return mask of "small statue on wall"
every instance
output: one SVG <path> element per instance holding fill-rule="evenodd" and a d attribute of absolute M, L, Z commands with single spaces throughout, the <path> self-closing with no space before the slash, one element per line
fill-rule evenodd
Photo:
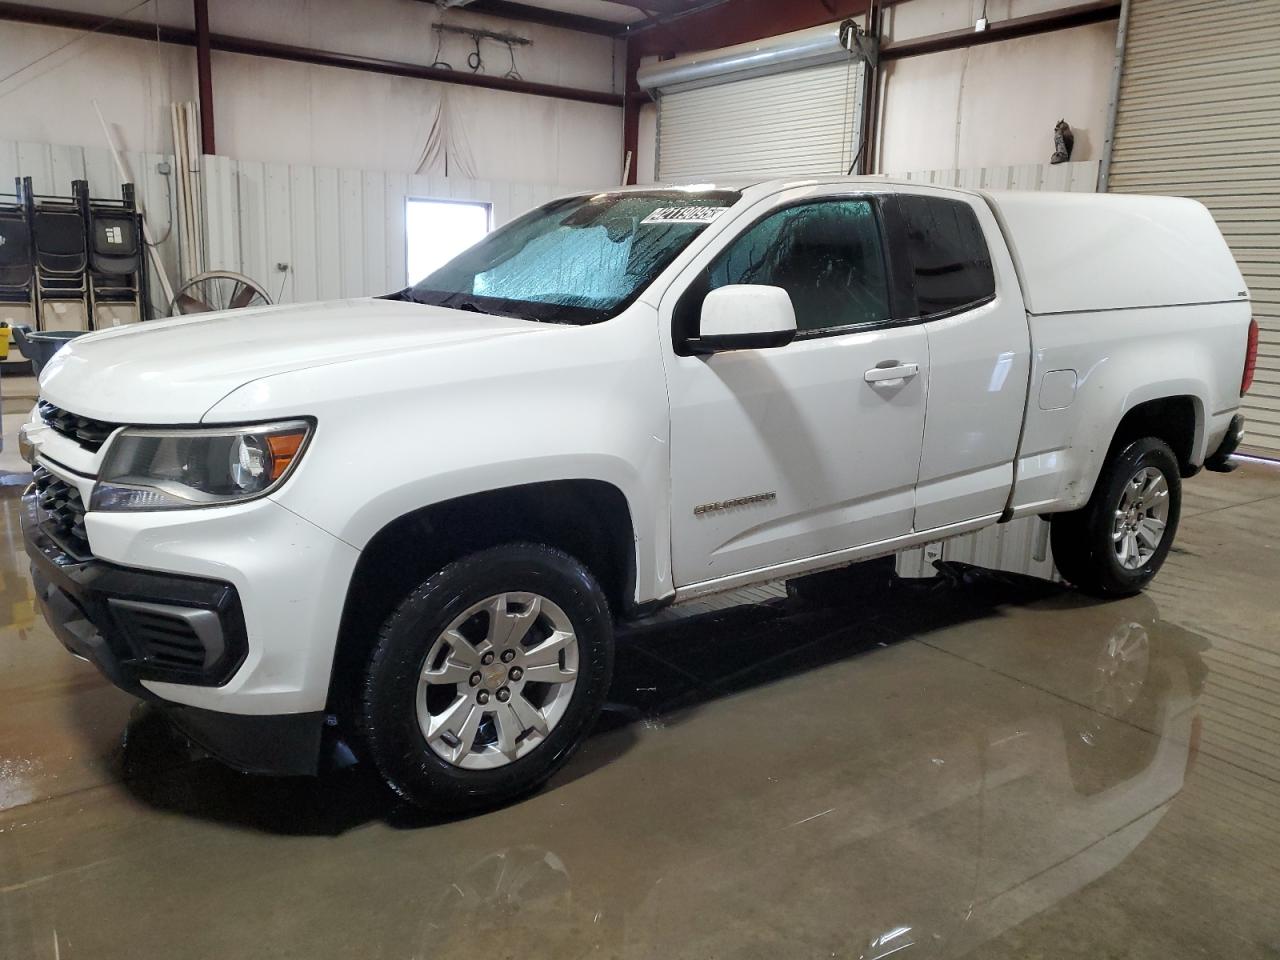
<path fill-rule="evenodd" d="M 1059 164 L 1070 161 L 1075 139 L 1070 125 L 1062 118 L 1055 126 L 1054 133 L 1055 150 L 1050 159 L 1050 164 Z"/>

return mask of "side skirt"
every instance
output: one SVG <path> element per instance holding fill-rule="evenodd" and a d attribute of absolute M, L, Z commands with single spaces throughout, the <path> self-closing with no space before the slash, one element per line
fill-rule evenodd
<path fill-rule="evenodd" d="M 993 514 L 971 520 L 907 534 L 900 537 L 783 563 L 678 587 L 675 596 L 676 603 L 761 583 L 844 566 L 860 561 L 896 553 L 900 550 L 970 532 L 997 523 L 1003 515 Z"/>

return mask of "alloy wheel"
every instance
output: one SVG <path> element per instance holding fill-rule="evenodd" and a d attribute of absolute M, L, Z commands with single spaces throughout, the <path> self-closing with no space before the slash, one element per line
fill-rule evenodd
<path fill-rule="evenodd" d="M 578 641 L 570 619 L 552 600 L 534 593 L 510 592 L 491 596 L 462 612 L 439 634 L 423 662 L 417 686 L 416 705 L 418 725 L 430 749 L 448 763 L 468 770 L 501 767 L 521 758 L 544 742 L 566 712 L 576 684 L 579 656 Z"/>
<path fill-rule="evenodd" d="M 1138 570 L 1145 566 L 1155 554 L 1164 536 L 1170 505 L 1168 480 L 1160 469 L 1148 466 L 1138 470 L 1124 486 L 1115 514 L 1112 536 L 1117 559 L 1121 567 L 1128 570 Z"/>

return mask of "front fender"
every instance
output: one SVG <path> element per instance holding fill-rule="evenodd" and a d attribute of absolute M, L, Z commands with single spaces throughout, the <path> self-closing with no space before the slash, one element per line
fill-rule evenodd
<path fill-rule="evenodd" d="M 386 525 L 405 514 L 463 496 L 534 483 L 565 480 L 597 480 L 617 488 L 627 500 L 636 536 L 636 599 L 641 602 L 670 594 L 669 413 L 651 308 L 638 303 L 617 318 L 591 327 L 569 327 L 406 356 L 384 356 L 287 373 L 248 385 L 219 404 L 205 420 L 264 419 L 288 410 L 315 417 L 317 430 L 293 475 L 273 498 L 287 508 L 360 550 Z"/>

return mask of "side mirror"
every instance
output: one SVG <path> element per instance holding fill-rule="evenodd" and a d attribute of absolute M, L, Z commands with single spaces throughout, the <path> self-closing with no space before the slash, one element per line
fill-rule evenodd
<path fill-rule="evenodd" d="M 796 332 L 795 312 L 788 293 L 780 287 L 760 285 L 729 285 L 711 291 L 705 298 L 701 310 L 699 335 L 688 340 L 688 349 L 695 354 L 708 354 L 724 351 L 783 347 L 794 339 Z"/>

